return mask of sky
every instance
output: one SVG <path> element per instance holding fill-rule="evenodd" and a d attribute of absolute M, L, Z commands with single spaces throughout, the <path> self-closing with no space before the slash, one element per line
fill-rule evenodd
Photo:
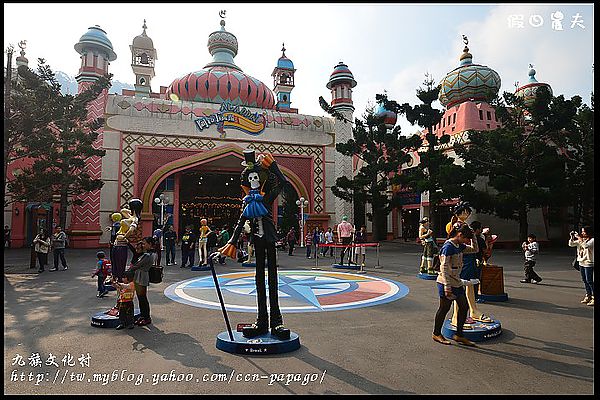
<path fill-rule="evenodd" d="M 529 63 L 534 65 L 537 80 L 551 84 L 555 95 L 581 95 L 588 105 L 593 87 L 593 40 L 594 24 L 592 3 L 529 3 L 383 4 L 337 3 L 276 4 L 268 3 L 206 3 L 196 4 L 174 3 L 53 3 L 4 3 L 4 49 L 27 39 L 26 54 L 30 67 L 35 67 L 40 56 L 54 69 L 75 77 L 81 61 L 73 46 L 90 26 L 98 25 L 107 32 L 118 58 L 108 67 L 115 80 L 133 84 L 136 78 L 131 69 L 130 43 L 142 31 L 143 19 L 147 21 L 147 32 L 158 52 L 152 88 L 155 92 L 182 75 L 202 69 L 212 59 L 206 46 L 209 34 L 220 29 L 219 10 L 226 10 L 226 30 L 237 36 L 239 48 L 235 63 L 246 73 L 273 87 L 272 73 L 284 42 L 287 56 L 295 63 L 295 86 L 291 94 L 292 106 L 302 114 L 326 115 L 317 102 L 320 95 L 331 102 L 330 92 L 325 86 L 334 67 L 340 60 L 348 65 L 358 83 L 353 92 L 355 117 L 361 117 L 367 106 L 375 104 L 375 95 L 386 91 L 389 99 L 402 103 L 418 104 L 415 93 L 428 72 L 438 83 L 450 71 L 458 66 L 463 47 L 462 35 L 467 35 L 473 63 L 487 65 L 499 73 L 502 81 L 501 91 L 513 92 L 515 82 L 526 83 Z M 401 117 L 398 121 L 404 134 L 413 134 L 418 128 Z M 561 19 L 562 30 L 554 29 L 552 19 Z M 436 101 L 433 106 L 443 107 Z"/>

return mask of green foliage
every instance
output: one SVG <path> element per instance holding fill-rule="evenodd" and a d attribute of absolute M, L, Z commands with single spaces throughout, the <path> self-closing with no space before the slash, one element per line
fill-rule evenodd
<path fill-rule="evenodd" d="M 530 209 L 546 206 L 561 206 L 569 204 L 573 189 L 568 187 L 575 183 L 569 184 L 569 170 L 566 156 L 560 155 L 562 151 L 576 143 L 578 128 L 576 119 L 578 110 L 581 106 L 581 99 L 578 95 L 566 101 L 563 96 L 552 97 L 549 91 L 541 87 L 534 103 L 527 107 L 520 98 L 510 93 L 504 93 L 502 98 L 496 98 L 493 104 L 502 127 L 489 131 L 469 132 L 469 144 L 454 145 L 456 152 L 464 161 L 464 171 L 471 184 L 465 192 L 465 197 L 477 210 L 520 222 L 520 240 L 525 240 L 528 226 L 527 213 Z M 484 177 L 485 184 L 475 185 L 475 176 Z"/>
<path fill-rule="evenodd" d="M 401 130 L 399 126 L 388 132 L 382 117 L 376 116 L 372 110 L 367 110 L 362 120 L 356 118 L 353 129 L 353 138 L 347 142 L 336 144 L 336 150 L 343 155 L 351 157 L 357 157 L 364 162 L 352 179 L 344 176 L 338 177 L 332 191 L 334 195 L 349 202 L 359 202 L 363 204 L 371 204 L 373 212 L 367 215 L 369 220 L 373 221 L 373 233 L 376 241 L 384 239 L 386 233 L 384 227 L 387 216 L 392 209 L 399 206 L 399 198 L 395 196 L 388 196 L 388 191 L 399 173 L 401 165 L 410 160 L 410 153 L 416 151 L 421 145 L 421 140 L 418 135 L 407 137 L 401 135 Z M 386 95 L 377 95 L 377 100 L 384 103 L 388 101 Z"/>
<path fill-rule="evenodd" d="M 93 156 L 104 156 L 105 150 L 93 148 L 93 144 L 103 123 L 103 119 L 88 120 L 88 105 L 110 86 L 111 75 L 101 77 L 85 91 L 75 96 L 60 94 L 60 86 L 53 72 L 43 59 L 39 59 L 37 73 L 24 66 L 18 68 L 20 78 L 15 85 L 11 98 L 12 102 L 9 133 L 16 141 L 11 153 L 12 158 L 27 157 L 29 161 L 8 185 L 9 189 L 15 201 L 48 201 L 55 195 L 61 195 L 61 226 L 65 225 L 67 204 L 81 203 L 75 199 L 78 195 L 101 188 L 104 183 L 99 179 L 93 179 L 87 171 L 86 159 Z"/>

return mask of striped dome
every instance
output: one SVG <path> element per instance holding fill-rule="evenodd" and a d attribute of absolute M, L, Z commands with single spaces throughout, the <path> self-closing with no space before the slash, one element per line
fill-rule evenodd
<path fill-rule="evenodd" d="M 333 72 L 331 73 L 330 78 L 326 86 L 330 90 L 334 84 L 338 83 L 345 82 L 350 82 L 351 87 L 355 87 L 357 83 L 356 82 L 352 73 L 349 69 L 347 65 L 340 61 L 334 68 Z"/>
<path fill-rule="evenodd" d="M 383 104 L 380 104 L 376 109 L 374 115 L 378 117 L 383 117 L 384 119 L 384 123 L 387 129 L 393 129 L 396 124 L 397 120 L 397 114 L 392 111 L 386 109 Z"/>
<path fill-rule="evenodd" d="M 198 71 L 187 74 L 173 81 L 166 91 L 166 98 L 169 99 L 171 94 L 177 95 L 180 100 L 214 103 L 221 103 L 227 100 L 233 104 L 268 109 L 274 109 L 275 99 L 270 89 L 262 82 L 240 71 L 225 67 L 214 67 L 212 68 Z"/>
<path fill-rule="evenodd" d="M 237 54 L 238 46 L 237 37 L 225 30 L 225 21 L 221 20 L 221 30 L 210 34 L 207 46 L 214 59 L 201 70 L 192 72 L 174 80 L 168 88 L 165 94 L 165 99 L 170 99 L 172 94 L 176 95 L 180 100 L 213 103 L 220 103 L 228 101 L 235 105 L 246 106 L 267 109 L 275 109 L 275 97 L 269 88 L 259 80 L 244 73 L 235 63 L 234 58 Z"/>
<path fill-rule="evenodd" d="M 501 79 L 497 72 L 486 66 L 472 63 L 472 57 L 466 45 L 460 58 L 460 66 L 448 73 L 444 79 L 440 82 L 441 86 L 438 98 L 441 104 L 448 108 L 466 101 L 491 101 L 497 94 L 501 85 Z"/>
<path fill-rule="evenodd" d="M 528 83 L 516 89 L 515 95 L 522 98 L 524 102 L 525 106 L 531 106 L 534 102 L 538 91 L 540 87 L 546 87 L 549 91 L 552 96 L 552 90 L 549 84 L 545 83 L 541 83 L 537 81 L 535 77 L 536 71 L 531 67 L 528 74 L 529 78 Z"/>
<path fill-rule="evenodd" d="M 105 31 L 97 25 L 88 28 L 89 30 L 83 35 L 81 37 L 74 47 L 79 54 L 83 54 L 86 49 L 96 49 L 105 52 L 110 62 L 116 60 L 117 56 L 111 42 L 108 38 Z"/>

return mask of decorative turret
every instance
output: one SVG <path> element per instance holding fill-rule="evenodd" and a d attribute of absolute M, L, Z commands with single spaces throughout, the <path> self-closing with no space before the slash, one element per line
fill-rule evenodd
<path fill-rule="evenodd" d="M 486 66 L 472 63 L 473 56 L 469 51 L 467 37 L 463 35 L 463 40 L 465 44 L 462 55 L 460 57 L 460 66 L 448 73 L 445 78 L 441 81 L 441 87 L 438 98 L 440 102 L 447 108 L 449 108 L 466 101 L 481 101 L 488 102 L 495 97 L 499 90 L 501 83 L 500 76 L 492 69 Z"/>
<path fill-rule="evenodd" d="M 185 101 L 193 101 L 222 104 L 226 100 L 234 105 L 247 106 L 272 110 L 275 106 L 275 100 L 272 92 L 263 82 L 245 73 L 234 63 L 234 58 L 237 54 L 238 48 L 237 37 L 225 30 L 225 10 L 218 13 L 222 19 L 220 23 L 221 30 L 210 33 L 207 46 L 210 53 L 213 57 L 213 61 L 209 63 L 201 70 L 189 73 L 174 80 L 165 92 L 165 99 L 177 99 Z"/>
<path fill-rule="evenodd" d="M 146 21 L 144 18 L 143 33 L 135 37 L 130 48 L 132 56 L 132 61 L 131 66 L 136 78 L 135 88 L 136 96 L 142 96 L 149 97 L 151 92 L 151 80 L 155 75 L 154 66 L 155 68 L 155 61 L 157 58 L 157 53 L 152 40 L 146 33 Z"/>
<path fill-rule="evenodd" d="M 79 73 L 76 78 L 81 90 L 81 84 L 85 82 L 94 82 L 100 77 L 108 73 L 108 67 L 110 62 L 116 60 L 117 56 L 114 51 L 112 44 L 108 38 L 105 31 L 101 29 L 99 25 L 95 25 L 88 30 L 79 40 L 73 48 L 81 55 L 81 64 Z"/>
<path fill-rule="evenodd" d="M 340 61 L 338 65 L 335 66 L 326 87 L 331 90 L 332 98 L 331 106 L 339 108 L 350 108 L 353 112 L 354 108 L 352 98 L 352 90 L 357 84 L 352 74 L 347 65 Z"/>
<path fill-rule="evenodd" d="M 18 43 L 19 48 L 21 49 L 20 54 L 20 56 L 16 57 L 16 63 L 17 67 L 22 66 L 20 65 L 28 66 L 28 60 L 25 56 L 26 40 L 23 40 Z"/>
<path fill-rule="evenodd" d="M 389 130 L 393 129 L 396 124 L 397 120 L 397 114 L 394 112 L 386 109 L 384 105 L 385 104 L 379 104 L 375 111 L 375 116 L 384 118 L 384 123 L 387 129 Z"/>
<path fill-rule="evenodd" d="M 291 103 L 291 92 L 294 87 L 294 75 L 295 71 L 293 63 L 285 54 L 285 46 L 283 43 L 282 51 L 282 55 L 279 59 L 275 68 L 272 73 L 274 80 L 274 90 L 277 101 L 276 108 L 278 110 L 289 111 Z"/>
<path fill-rule="evenodd" d="M 546 87 L 552 95 L 552 90 L 550 85 L 546 83 L 541 83 L 536 80 L 535 76 L 536 72 L 533 68 L 533 65 L 529 64 L 529 69 L 528 73 L 529 77 L 528 82 L 524 85 L 517 88 L 515 92 L 515 95 L 522 98 L 525 106 L 531 106 L 534 102 L 538 91 L 540 87 Z"/>

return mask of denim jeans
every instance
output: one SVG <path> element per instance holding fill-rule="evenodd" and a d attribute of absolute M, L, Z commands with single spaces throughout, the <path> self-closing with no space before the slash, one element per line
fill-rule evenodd
<path fill-rule="evenodd" d="M 593 296 L 593 267 L 585 267 L 581 265 L 580 264 L 580 269 L 582 280 L 583 281 L 585 286 L 586 292 L 588 295 Z"/>
<path fill-rule="evenodd" d="M 102 274 L 98 274 L 97 276 L 98 288 L 98 292 L 102 293 L 106 291 L 105 288 L 104 284 L 105 278 Z"/>
<path fill-rule="evenodd" d="M 59 256 L 63 267 L 67 267 L 67 265 L 64 254 L 65 250 L 64 248 L 60 249 L 54 249 L 53 253 L 54 257 L 54 268 L 58 270 Z"/>
<path fill-rule="evenodd" d="M 166 252 L 165 250 L 166 256 L 166 263 L 169 264 L 176 262 L 175 261 L 175 243 L 166 243 Z"/>

